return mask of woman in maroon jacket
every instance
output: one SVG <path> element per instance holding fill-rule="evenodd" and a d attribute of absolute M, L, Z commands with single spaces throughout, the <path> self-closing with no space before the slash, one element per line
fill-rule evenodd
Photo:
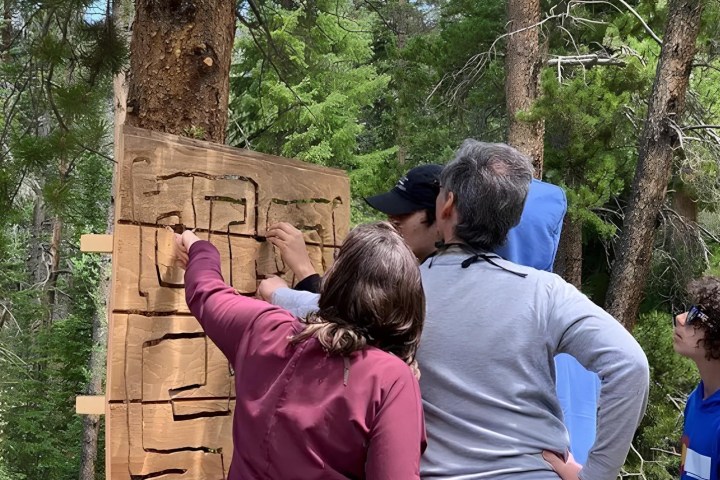
<path fill-rule="evenodd" d="M 318 313 L 301 320 L 284 310 L 260 300 L 241 296 L 222 279 L 218 249 L 188 231 L 177 237 L 180 260 L 186 262 L 185 287 L 188 306 L 207 334 L 224 353 L 235 370 L 236 402 L 233 421 L 234 452 L 228 480 L 275 479 L 281 480 L 346 479 L 399 480 L 419 478 L 419 458 L 425 446 L 424 422 L 418 383 L 412 369 L 424 319 L 424 295 L 415 257 L 391 225 L 385 222 L 359 226 L 349 233 L 335 262 L 323 279 Z"/>

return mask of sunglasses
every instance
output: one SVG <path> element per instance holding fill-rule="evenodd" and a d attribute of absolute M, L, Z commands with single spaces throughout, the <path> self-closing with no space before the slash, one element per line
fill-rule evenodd
<path fill-rule="evenodd" d="M 688 310 L 685 322 L 685 326 L 689 326 L 697 324 L 699 322 L 707 323 L 709 320 L 709 316 L 705 313 L 702 310 L 699 306 L 694 305 Z M 677 320 L 675 314 L 672 318 L 674 327 L 677 326 Z"/>

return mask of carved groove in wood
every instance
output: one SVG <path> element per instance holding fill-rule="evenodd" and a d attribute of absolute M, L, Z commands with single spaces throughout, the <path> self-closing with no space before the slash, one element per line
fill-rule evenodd
<path fill-rule="evenodd" d="M 264 238 L 269 225 L 284 220 L 303 231 L 309 253 L 318 272 L 325 272 L 349 228 L 349 181 L 343 172 L 276 157 L 124 126 L 119 137 L 118 153 L 117 212 L 113 241 L 113 286 L 111 304 L 107 386 L 107 477 L 116 480 L 138 480 L 156 478 L 179 480 L 225 480 L 232 456 L 232 417 L 235 395 L 233 372 L 224 356 L 207 337 L 186 306 L 183 286 L 184 270 L 173 263 L 173 232 L 188 228 L 214 244 L 221 253 L 223 278 L 243 295 L 254 295 L 258 282 L 269 275 L 280 275 L 290 282 L 295 281 L 273 246 Z"/>

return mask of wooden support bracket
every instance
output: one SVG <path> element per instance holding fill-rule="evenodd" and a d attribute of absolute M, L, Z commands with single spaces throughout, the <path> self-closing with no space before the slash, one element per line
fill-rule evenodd
<path fill-rule="evenodd" d="M 83 252 L 106 253 L 112 253 L 113 249 L 113 235 L 107 234 L 83 234 L 80 239 L 80 250 Z"/>
<path fill-rule="evenodd" d="M 95 396 L 76 396 L 76 413 L 86 415 L 105 415 L 105 396 L 99 395 Z"/>

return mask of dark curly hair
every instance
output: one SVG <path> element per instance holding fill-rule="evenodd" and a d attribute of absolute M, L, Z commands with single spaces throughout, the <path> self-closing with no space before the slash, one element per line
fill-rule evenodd
<path fill-rule="evenodd" d="M 704 276 L 689 283 L 687 289 L 689 296 L 701 309 L 709 317 L 709 321 L 701 323 L 701 328 L 703 328 L 705 333 L 703 343 L 706 353 L 706 359 L 711 360 L 716 359 L 720 359 L 720 278 L 715 276 Z"/>

